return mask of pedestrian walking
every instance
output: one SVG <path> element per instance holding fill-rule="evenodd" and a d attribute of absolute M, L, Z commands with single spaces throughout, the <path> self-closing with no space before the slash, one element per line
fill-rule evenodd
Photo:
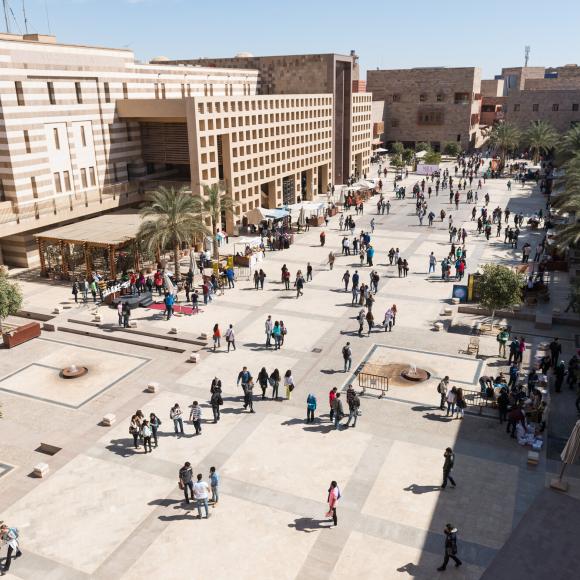
<path fill-rule="evenodd" d="M 307 423 L 314 423 L 314 413 L 317 407 L 317 400 L 314 394 L 310 393 L 307 398 Z"/>
<path fill-rule="evenodd" d="M 225 336 L 227 344 L 227 352 L 230 352 L 230 347 L 233 347 L 234 352 L 236 350 L 234 329 L 232 324 L 231 323 L 226 331 Z"/>
<path fill-rule="evenodd" d="M 202 518 L 202 507 L 204 507 L 206 519 L 210 517 L 208 507 L 209 491 L 209 487 L 207 483 L 202 480 L 202 474 L 197 474 L 197 481 L 193 485 L 193 492 L 196 503 L 198 514 L 197 518 L 200 519 Z"/>
<path fill-rule="evenodd" d="M 332 518 L 333 523 L 336 528 L 338 522 L 337 513 L 337 503 L 341 496 L 340 490 L 336 481 L 332 481 L 328 490 L 328 496 L 327 500 L 329 508 L 328 512 L 326 513 L 326 517 Z"/>
<path fill-rule="evenodd" d="M 216 376 L 212 381 L 210 389 L 210 404 L 211 404 L 214 421 L 212 422 L 217 423 L 220 419 L 220 406 L 223 405 L 222 390 L 222 385 L 221 381 Z"/>
<path fill-rule="evenodd" d="M 455 404 L 457 397 L 457 390 L 454 385 L 447 394 L 447 411 L 446 416 L 453 415 L 455 411 Z"/>
<path fill-rule="evenodd" d="M 215 352 L 217 347 L 221 347 L 221 332 L 219 328 L 219 325 L 216 323 L 213 328 L 213 349 Z"/>
<path fill-rule="evenodd" d="M 189 421 L 194 425 L 196 435 L 201 435 L 202 431 L 201 424 L 202 411 L 198 401 L 193 401 L 190 413 Z"/>
<path fill-rule="evenodd" d="M 212 495 L 211 499 L 212 505 L 215 508 L 219 501 L 219 485 L 220 479 L 215 467 L 211 466 L 209 473 L 209 479 L 211 490 Z"/>
<path fill-rule="evenodd" d="M 353 387 L 350 384 L 347 390 L 347 404 L 349 408 L 349 416 L 345 427 L 350 427 L 351 420 L 354 420 L 353 424 L 353 428 L 356 427 L 357 420 L 359 412 L 360 400 Z"/>
<path fill-rule="evenodd" d="M 443 476 L 443 482 L 441 485 L 441 489 L 445 489 L 447 485 L 447 480 L 451 483 L 453 487 L 456 487 L 456 483 L 454 479 L 451 475 L 451 472 L 454 466 L 454 462 L 455 456 L 451 448 L 447 447 L 444 453 Z"/>
<path fill-rule="evenodd" d="M 176 404 L 171 408 L 170 413 L 170 419 L 174 421 L 174 426 L 175 434 L 184 434 L 182 412 L 178 403 L 174 403 Z"/>
<path fill-rule="evenodd" d="M 334 412 L 332 413 L 334 421 L 335 429 L 338 430 L 340 429 L 340 422 L 344 415 L 342 401 L 340 397 L 341 396 L 340 392 L 336 392 L 334 400 L 332 402 Z"/>
<path fill-rule="evenodd" d="M 151 444 L 152 434 L 153 433 L 148 421 L 144 420 L 141 427 L 141 433 L 143 440 L 144 452 L 147 453 L 149 449 L 150 454 L 152 452 L 152 448 Z"/>
<path fill-rule="evenodd" d="M 129 434 L 132 435 L 134 442 L 134 449 L 140 449 L 139 441 L 141 434 L 141 423 L 137 415 L 133 415 L 130 423 L 129 430 Z"/>
<path fill-rule="evenodd" d="M 193 475 L 191 466 L 190 462 L 185 462 L 183 466 L 179 469 L 179 487 L 184 491 L 185 501 L 186 503 L 190 503 L 188 495 L 188 489 L 192 501 L 194 496 L 193 487 Z"/>
<path fill-rule="evenodd" d="M 333 422 L 335 409 L 334 411 L 334 401 L 336 397 L 338 391 L 337 387 L 333 387 L 329 392 L 329 402 L 330 412 L 329 417 L 330 415 L 330 421 Z"/>
<path fill-rule="evenodd" d="M 156 415 L 154 412 L 150 413 L 149 424 L 152 432 L 152 436 L 155 448 L 159 447 L 158 446 L 158 430 L 162 423 L 162 422 Z"/>
<path fill-rule="evenodd" d="M 284 382 L 286 398 L 288 400 L 290 400 L 292 391 L 295 389 L 295 385 L 291 370 L 289 369 L 285 372 L 284 378 Z"/>
<path fill-rule="evenodd" d="M 268 384 L 269 375 L 265 367 L 262 367 L 257 377 L 258 383 L 262 392 L 262 400 L 266 400 L 266 392 Z"/>
<path fill-rule="evenodd" d="M 21 557 L 22 553 L 19 546 L 19 539 L 20 535 L 18 529 L 14 527 L 10 527 L 3 523 L 0 527 L 0 541 L 8 546 L 7 554 L 1 574 L 4 575 L 9 572 L 11 565 L 13 554 L 15 559 Z"/>
<path fill-rule="evenodd" d="M 278 397 L 279 386 L 281 378 L 280 375 L 279 370 L 276 368 L 270 375 L 268 380 L 272 389 L 272 400 L 277 399 Z"/>
<path fill-rule="evenodd" d="M 352 351 L 350 346 L 350 342 L 347 342 L 345 346 L 343 346 L 342 352 L 344 363 L 344 372 L 346 372 L 351 369 L 352 361 Z"/>
<path fill-rule="evenodd" d="M 440 408 L 442 411 L 445 410 L 445 406 L 447 399 L 447 395 L 449 387 L 449 376 L 445 376 L 440 382 L 437 387 L 437 391 L 440 395 Z"/>
<path fill-rule="evenodd" d="M 452 524 L 448 523 L 443 530 L 445 535 L 445 546 L 444 563 L 436 570 L 441 571 L 445 570 L 450 559 L 454 560 L 456 567 L 462 566 L 462 561 L 457 556 L 458 551 L 457 544 L 457 529 Z"/>
<path fill-rule="evenodd" d="M 267 349 L 271 346 L 271 342 L 273 327 L 273 323 L 271 315 L 268 315 L 267 319 L 265 323 L 266 345 Z"/>

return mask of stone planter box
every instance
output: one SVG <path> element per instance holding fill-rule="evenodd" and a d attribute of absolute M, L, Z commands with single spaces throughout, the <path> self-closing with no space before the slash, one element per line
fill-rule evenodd
<path fill-rule="evenodd" d="M 41 332 L 40 324 L 37 322 L 32 322 L 21 326 L 14 330 L 3 334 L 2 337 L 4 345 L 8 348 L 13 348 L 27 341 L 40 336 Z"/>

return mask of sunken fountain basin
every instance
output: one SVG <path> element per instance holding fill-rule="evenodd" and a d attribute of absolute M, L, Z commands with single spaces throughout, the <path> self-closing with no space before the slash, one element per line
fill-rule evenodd
<path fill-rule="evenodd" d="M 73 379 L 81 377 L 88 373 L 88 368 L 83 366 L 78 366 L 73 364 L 73 365 L 63 368 L 60 373 L 60 376 L 65 379 Z"/>
<path fill-rule="evenodd" d="M 409 381 L 416 382 L 423 382 L 429 379 L 431 375 L 428 371 L 412 366 L 405 369 L 400 373 L 401 377 Z"/>

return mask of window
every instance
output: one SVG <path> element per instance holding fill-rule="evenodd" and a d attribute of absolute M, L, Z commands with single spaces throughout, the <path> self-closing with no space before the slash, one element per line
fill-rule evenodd
<path fill-rule="evenodd" d="M 181 85 L 181 92 L 182 98 L 185 98 L 186 96 L 186 86 L 183 82 Z"/>
<path fill-rule="evenodd" d="M 33 198 L 37 199 L 38 197 L 38 190 L 37 186 L 36 179 L 35 177 L 31 177 L 31 186 L 32 190 Z"/>
<path fill-rule="evenodd" d="M 392 97 L 392 102 L 400 102 L 401 100 L 401 95 L 399 94 L 393 94 Z"/>
<path fill-rule="evenodd" d="M 160 90 L 159 83 L 155 83 L 155 98 L 158 99 L 159 99 L 160 95 Z"/>
<path fill-rule="evenodd" d="M 513 111 L 516 112 L 520 111 L 520 104 L 514 104 Z"/>
<path fill-rule="evenodd" d="M 162 99 L 166 99 L 166 88 L 165 83 L 161 83 L 161 93 Z"/>
<path fill-rule="evenodd" d="M 559 109 L 559 104 L 553 104 L 552 107 L 552 111 L 557 112 Z"/>
<path fill-rule="evenodd" d="M 92 165 L 89 169 L 90 182 L 91 186 L 96 186 L 96 178 L 95 169 Z"/>
<path fill-rule="evenodd" d="M 59 172 L 56 172 L 53 174 L 55 191 L 57 193 L 62 193 L 62 190 L 61 177 Z"/>
<path fill-rule="evenodd" d="M 118 177 L 117 164 L 113 164 L 113 181 L 114 183 L 118 183 Z"/>
<path fill-rule="evenodd" d="M 577 112 L 579 111 L 579 104 L 577 103 L 573 103 L 572 106 L 572 111 Z"/>
<path fill-rule="evenodd" d="M 0 179 L 0 202 L 6 201 L 6 198 L 5 193 L 3 180 Z"/>
<path fill-rule="evenodd" d="M 112 102 L 111 101 L 110 96 L 110 87 L 108 82 L 105 82 L 104 85 L 105 102 L 108 103 Z"/>
<path fill-rule="evenodd" d="M 457 134 L 456 139 L 457 142 L 460 142 L 461 140 L 461 134 Z"/>
<path fill-rule="evenodd" d="M 82 146 L 85 147 L 87 146 L 86 139 L 85 127 L 82 124 L 80 127 L 80 131 Z"/>
<path fill-rule="evenodd" d="M 427 100 L 427 95 L 423 93 L 421 95 L 420 93 L 419 100 L 421 102 L 426 102 Z"/>
<path fill-rule="evenodd" d="M 64 182 L 65 190 L 67 191 L 71 191 L 71 186 L 70 175 L 69 171 L 64 171 L 63 174 L 64 178 Z"/>
<path fill-rule="evenodd" d="M 87 180 L 87 175 L 86 170 L 85 168 L 81 168 L 80 172 L 81 174 L 81 180 L 82 186 L 83 188 L 87 188 L 88 185 Z"/>
<path fill-rule="evenodd" d="M 24 133 L 24 138 L 26 153 L 31 153 L 31 145 L 30 141 L 29 132 L 28 130 L 24 130 L 23 135 Z"/>
<path fill-rule="evenodd" d="M 455 93 L 454 96 L 454 103 L 457 104 L 465 104 L 469 103 L 471 95 L 471 93 Z"/>
<path fill-rule="evenodd" d="M 539 110 L 539 104 L 533 104 L 532 107 L 533 112 L 538 112 Z"/>
<path fill-rule="evenodd" d="M 436 101 L 439 102 L 443 102 L 444 100 L 444 94 L 440 93 L 438 93 L 436 97 Z"/>
<path fill-rule="evenodd" d="M 132 135 L 130 123 L 126 123 L 126 129 L 127 139 L 128 141 L 132 141 Z"/>
<path fill-rule="evenodd" d="M 434 110 L 432 111 L 419 111 L 417 123 L 420 125 L 444 125 L 444 115 L 443 111 L 439 110 Z"/>
<path fill-rule="evenodd" d="M 47 85 L 47 89 L 48 93 L 49 101 L 51 105 L 55 105 L 56 104 L 56 100 L 54 87 L 54 83 L 52 82 L 48 82 Z"/>
<path fill-rule="evenodd" d="M 20 81 L 15 81 L 15 88 L 17 100 L 17 104 L 20 106 L 24 106 L 25 104 L 23 89 L 22 82 Z"/>
<path fill-rule="evenodd" d="M 54 127 L 53 130 L 53 134 L 54 144 L 56 149 L 59 150 L 60 148 L 59 132 L 57 127 Z"/>
<path fill-rule="evenodd" d="M 123 94 L 123 98 L 126 99 L 128 99 L 128 86 L 126 82 L 122 83 Z"/>
<path fill-rule="evenodd" d="M 397 119 L 393 118 L 392 120 L 391 118 L 391 127 L 398 127 L 399 125 L 399 119 Z"/>
<path fill-rule="evenodd" d="M 75 89 L 77 102 L 78 104 L 82 104 L 83 103 L 82 92 L 81 83 L 79 82 L 75 82 Z"/>

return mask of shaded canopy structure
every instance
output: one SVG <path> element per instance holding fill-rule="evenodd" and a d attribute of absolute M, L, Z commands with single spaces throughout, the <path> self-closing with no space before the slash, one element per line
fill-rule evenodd
<path fill-rule="evenodd" d="M 110 279 L 114 279 L 117 273 L 129 269 L 139 270 L 141 257 L 137 246 L 136 237 L 142 220 L 137 209 L 128 209 L 78 222 L 35 234 L 40 258 L 42 274 L 46 276 L 56 274 L 65 279 L 81 274 L 87 275 L 94 270 L 104 274 Z"/>

